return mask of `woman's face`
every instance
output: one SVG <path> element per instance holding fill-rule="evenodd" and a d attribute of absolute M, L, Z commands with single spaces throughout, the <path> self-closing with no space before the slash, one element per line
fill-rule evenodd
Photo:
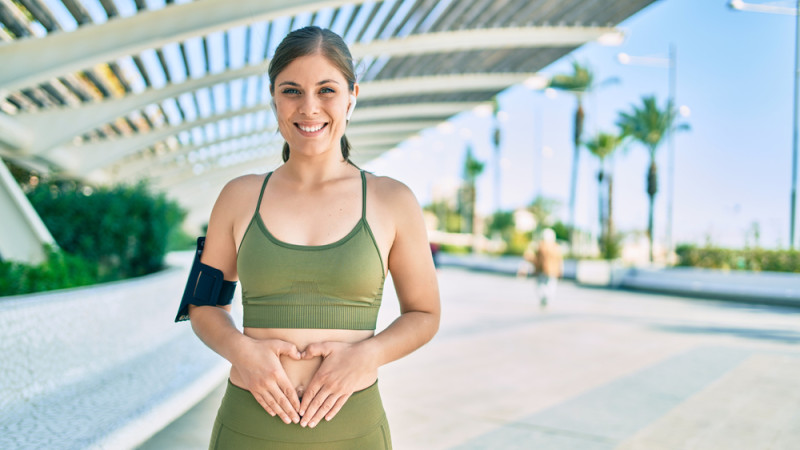
<path fill-rule="evenodd" d="M 350 93 L 347 81 L 337 67 L 320 54 L 312 54 L 295 59 L 276 77 L 273 94 L 280 132 L 289 145 L 292 157 L 296 155 L 314 156 L 334 150 L 340 156 L 341 149 L 340 140 L 346 129 L 346 113 L 350 104 Z M 357 95 L 359 85 L 355 85 L 352 95 Z"/>

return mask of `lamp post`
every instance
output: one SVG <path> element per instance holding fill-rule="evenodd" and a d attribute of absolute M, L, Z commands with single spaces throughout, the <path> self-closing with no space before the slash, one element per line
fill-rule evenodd
<path fill-rule="evenodd" d="M 668 56 L 667 58 L 656 56 L 634 56 L 624 53 L 619 53 L 617 56 L 618 62 L 624 65 L 632 65 L 667 68 L 669 72 L 668 81 L 668 115 L 678 110 L 676 106 L 677 63 L 676 47 L 674 43 L 670 43 Z M 675 152 L 674 143 L 674 133 L 671 126 L 667 131 L 668 157 L 668 165 L 667 212 L 666 237 L 668 255 L 672 255 L 673 251 L 673 240 L 672 236 L 673 216 L 674 178 L 674 156 Z"/>
<path fill-rule="evenodd" d="M 800 0 L 797 0 L 796 7 L 783 7 L 774 5 L 758 4 L 750 4 L 740 0 L 731 0 L 729 6 L 734 10 L 779 14 L 793 15 L 796 17 L 795 30 L 795 54 L 794 77 L 793 118 L 792 128 L 793 132 L 792 145 L 792 169 L 790 203 L 790 227 L 789 248 L 793 250 L 795 242 L 796 214 L 797 210 L 798 144 L 799 135 L 798 128 L 798 122 L 800 118 L 800 16 Z"/>

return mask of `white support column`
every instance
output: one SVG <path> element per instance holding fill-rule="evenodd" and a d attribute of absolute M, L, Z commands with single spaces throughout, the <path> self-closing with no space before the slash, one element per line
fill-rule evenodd
<path fill-rule="evenodd" d="M 0 234 L 0 255 L 2 259 L 32 264 L 37 264 L 43 261 L 45 256 L 43 245 L 57 246 L 55 241 L 2 160 L 0 160 L 0 212 L 3 230 Z"/>
<path fill-rule="evenodd" d="M 0 114 L 0 148 L 4 154 L 14 154 L 25 153 L 30 148 L 34 141 L 34 136 L 28 127 L 22 125 L 14 118 L 5 114 Z"/>

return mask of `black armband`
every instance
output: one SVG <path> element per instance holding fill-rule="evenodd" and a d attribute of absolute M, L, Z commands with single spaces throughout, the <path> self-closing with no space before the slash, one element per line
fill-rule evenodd
<path fill-rule="evenodd" d="M 197 237 L 197 249 L 176 318 L 175 322 L 189 320 L 189 305 L 204 306 L 221 306 L 231 304 L 237 283 L 224 280 L 222 271 L 200 262 L 206 237 Z"/>

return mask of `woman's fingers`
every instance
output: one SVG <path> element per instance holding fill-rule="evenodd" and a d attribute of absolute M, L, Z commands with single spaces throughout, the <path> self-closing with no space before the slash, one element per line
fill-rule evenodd
<path fill-rule="evenodd" d="M 274 409 L 269 406 L 263 396 L 255 394 L 253 396 L 262 408 L 269 414 L 273 417 L 277 414 L 276 413 Z"/>
<path fill-rule="evenodd" d="M 301 426 L 308 426 L 312 428 L 316 426 L 322 419 L 333 407 L 336 403 L 338 396 L 328 395 L 330 394 L 319 392 L 309 404 L 300 422 Z"/>
<path fill-rule="evenodd" d="M 330 410 L 324 417 L 326 421 L 332 420 L 335 416 L 341 409 L 349 398 L 349 395 L 344 395 L 339 397 L 335 404 Z"/>
<path fill-rule="evenodd" d="M 295 345 L 285 341 L 276 341 L 275 346 L 275 353 L 279 356 L 283 355 L 289 357 L 293 359 L 298 360 L 302 359 L 302 355 Z"/>
<path fill-rule="evenodd" d="M 300 417 L 296 410 L 282 390 L 276 385 L 269 390 L 269 393 L 274 404 L 267 401 L 268 405 L 278 412 L 278 414 L 285 423 L 299 423 Z"/>
<path fill-rule="evenodd" d="M 330 346 L 323 342 L 324 343 L 313 343 L 308 345 L 301 354 L 302 359 L 311 359 L 317 357 L 321 357 L 326 358 L 330 353 Z"/>

